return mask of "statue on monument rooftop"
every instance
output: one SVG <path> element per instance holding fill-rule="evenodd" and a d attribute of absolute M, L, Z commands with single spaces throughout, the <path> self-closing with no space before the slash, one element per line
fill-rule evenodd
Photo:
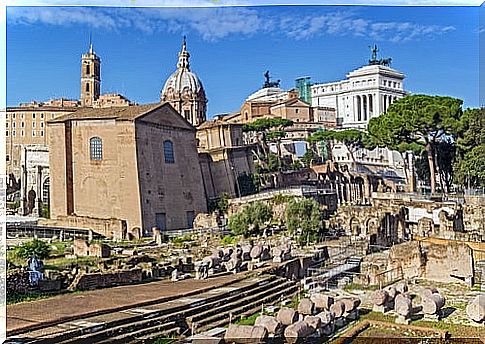
<path fill-rule="evenodd" d="M 378 60 L 377 58 L 377 54 L 379 50 L 376 44 L 374 47 L 368 47 L 371 48 L 372 53 L 371 58 L 369 61 L 369 65 L 380 65 L 389 67 L 391 63 L 392 59 L 393 58 L 386 58 Z"/>
<path fill-rule="evenodd" d="M 265 83 L 263 84 L 263 88 L 278 87 L 280 86 L 280 81 L 282 80 L 278 80 L 274 82 L 270 82 L 270 75 L 268 69 L 264 74 L 265 79 Z"/>

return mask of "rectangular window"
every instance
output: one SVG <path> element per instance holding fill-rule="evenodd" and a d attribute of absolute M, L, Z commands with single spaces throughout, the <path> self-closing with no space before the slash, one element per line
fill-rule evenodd
<path fill-rule="evenodd" d="M 24 130 L 21 130 L 21 136 L 24 137 Z"/>
<path fill-rule="evenodd" d="M 13 130 L 12 135 L 14 138 L 16 136 L 16 132 L 17 131 Z"/>
<path fill-rule="evenodd" d="M 14 112 L 12 115 L 13 120 L 14 119 L 16 118 L 16 114 Z"/>
<path fill-rule="evenodd" d="M 44 126 L 44 122 L 41 122 L 40 125 L 41 128 L 45 127 Z"/>
<path fill-rule="evenodd" d="M 44 118 L 44 114 L 42 112 L 40 115 L 41 120 L 42 119 Z"/>
<path fill-rule="evenodd" d="M 32 122 L 32 127 L 35 128 L 36 126 L 36 122 Z"/>
<path fill-rule="evenodd" d="M 34 129 L 32 132 L 32 136 L 35 137 L 36 135 L 36 133 Z"/>
<path fill-rule="evenodd" d="M 9 131 L 7 129 L 6 131 L 6 135 L 8 138 L 9 134 Z"/>
<path fill-rule="evenodd" d="M 25 126 L 25 122 L 21 122 L 21 127 L 24 128 Z"/>
<path fill-rule="evenodd" d="M 16 126 L 16 122 L 12 122 L 12 127 L 15 128 Z"/>
<path fill-rule="evenodd" d="M 33 120 L 34 119 L 36 118 L 36 114 L 34 112 L 32 115 Z"/>
<path fill-rule="evenodd" d="M 53 112 L 51 115 L 51 118 L 54 118 L 55 114 Z"/>
<path fill-rule="evenodd" d="M 45 136 L 44 135 L 44 131 L 42 129 L 40 132 L 41 137 Z"/>
<path fill-rule="evenodd" d="M 6 157 L 6 161 L 9 162 L 10 161 L 10 157 L 7 153 Z"/>
<path fill-rule="evenodd" d="M 9 123 L 7 121 L 6 123 L 6 128 L 10 127 L 9 126 Z"/>

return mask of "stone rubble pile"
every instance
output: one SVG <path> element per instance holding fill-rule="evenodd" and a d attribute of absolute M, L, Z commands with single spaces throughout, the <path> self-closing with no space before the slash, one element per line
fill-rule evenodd
<path fill-rule="evenodd" d="M 344 326 L 349 322 L 357 319 L 359 315 L 358 311 L 361 301 L 359 298 L 346 297 L 335 300 L 330 296 L 319 293 L 313 293 L 307 298 L 302 298 L 297 305 L 296 310 L 286 307 L 281 307 L 275 316 L 267 315 L 260 315 L 256 320 L 254 326 L 230 325 L 226 333 L 224 338 L 226 342 L 242 343 L 257 342 L 263 338 L 267 339 L 267 337 L 284 338 L 286 343 L 292 343 L 303 342 L 309 338 L 318 338 L 331 335 L 335 330 Z"/>

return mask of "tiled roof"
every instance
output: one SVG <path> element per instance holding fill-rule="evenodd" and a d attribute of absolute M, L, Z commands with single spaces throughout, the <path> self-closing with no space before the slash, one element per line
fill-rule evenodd
<path fill-rule="evenodd" d="M 167 103 L 154 103 L 152 104 L 138 105 L 118 107 L 100 108 L 82 108 L 72 113 L 60 116 L 50 121 L 51 123 L 62 122 L 69 120 L 98 119 L 132 120 L 165 105 Z"/>

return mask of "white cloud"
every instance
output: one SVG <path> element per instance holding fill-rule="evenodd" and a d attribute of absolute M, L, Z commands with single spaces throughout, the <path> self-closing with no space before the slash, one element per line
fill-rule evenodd
<path fill-rule="evenodd" d="M 409 22 L 387 22 L 360 18 L 355 10 L 318 13 L 307 15 L 284 11 L 277 14 L 273 11 L 257 8 L 238 7 L 186 8 L 125 8 L 83 7 L 10 7 L 7 11 L 7 20 L 9 24 L 20 25 L 32 25 L 41 23 L 52 25 L 83 25 L 117 31 L 132 29 L 147 33 L 153 33 L 161 31 L 176 33 L 196 32 L 206 41 L 218 40 L 231 35 L 251 36 L 257 34 L 268 34 L 283 35 L 298 40 L 324 35 L 341 36 L 368 37 L 378 41 L 399 42 L 431 38 L 456 30 L 453 26 L 428 25 Z"/>

